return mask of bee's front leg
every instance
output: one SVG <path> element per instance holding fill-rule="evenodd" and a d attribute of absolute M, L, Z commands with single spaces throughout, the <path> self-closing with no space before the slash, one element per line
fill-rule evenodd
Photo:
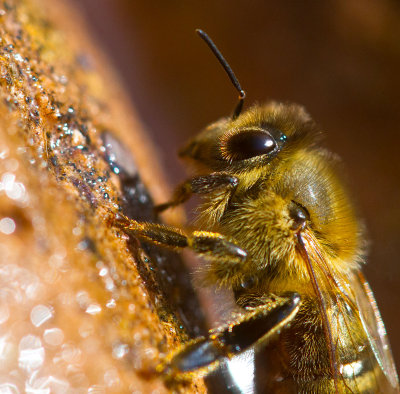
<path fill-rule="evenodd" d="M 138 222 L 128 218 L 121 214 L 116 214 L 112 220 L 114 224 L 120 227 L 124 230 L 144 240 L 160 246 L 176 250 L 181 250 L 186 248 L 190 249 L 200 256 L 206 257 L 209 261 L 218 261 L 219 265 L 223 263 L 233 265 L 246 261 L 247 255 L 246 251 L 235 244 L 219 233 L 203 231 L 195 231 L 188 235 L 185 234 L 178 228 L 165 225 L 147 222 Z"/>
<path fill-rule="evenodd" d="M 216 172 L 208 175 L 194 177 L 181 184 L 176 188 L 170 201 L 166 203 L 160 204 L 154 208 L 156 212 L 161 212 L 171 207 L 179 205 L 186 201 L 194 194 L 207 194 L 217 190 L 221 190 L 232 189 L 236 187 L 238 183 L 238 179 L 235 177 L 226 173 L 220 172 Z"/>
<path fill-rule="evenodd" d="M 182 380 L 203 376 L 215 370 L 225 358 L 231 358 L 257 344 L 265 344 L 286 325 L 294 318 L 300 306 L 300 296 L 295 293 L 290 293 L 284 297 L 270 296 L 264 297 L 264 304 L 248 310 L 231 323 L 211 331 L 207 337 L 200 337 L 188 342 L 169 354 L 157 368 L 157 371 L 173 379 Z"/>

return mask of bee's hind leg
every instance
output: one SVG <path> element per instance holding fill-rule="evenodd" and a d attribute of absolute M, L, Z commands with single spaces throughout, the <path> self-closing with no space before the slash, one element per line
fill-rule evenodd
<path fill-rule="evenodd" d="M 177 380 L 184 380 L 204 376 L 215 370 L 224 359 L 233 357 L 243 352 L 258 343 L 266 343 L 294 318 L 300 306 L 300 296 L 295 293 L 290 293 L 283 297 L 272 296 L 264 298 L 264 304 L 249 310 L 241 315 L 234 321 L 226 325 L 211 331 L 207 337 L 200 337 L 190 341 L 168 355 L 157 368 L 158 372 L 169 378 Z"/>

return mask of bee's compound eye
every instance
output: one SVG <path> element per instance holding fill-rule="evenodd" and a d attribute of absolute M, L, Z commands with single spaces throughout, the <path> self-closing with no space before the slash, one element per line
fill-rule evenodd
<path fill-rule="evenodd" d="M 261 130 L 248 130 L 235 134 L 228 140 L 225 148 L 228 155 L 231 160 L 243 160 L 262 155 L 270 153 L 277 149 L 277 144 L 275 140 L 268 132 Z"/>
<path fill-rule="evenodd" d="M 303 228 L 306 224 L 307 221 L 311 219 L 309 213 L 306 208 L 305 208 L 299 204 L 293 201 L 292 201 L 289 208 L 289 214 L 293 221 L 293 226 L 291 227 L 295 230 L 299 230 Z"/>
<path fill-rule="evenodd" d="M 255 286 L 256 282 L 256 280 L 255 278 L 251 276 L 246 276 L 248 277 L 243 278 L 240 285 L 244 289 L 249 289 Z"/>

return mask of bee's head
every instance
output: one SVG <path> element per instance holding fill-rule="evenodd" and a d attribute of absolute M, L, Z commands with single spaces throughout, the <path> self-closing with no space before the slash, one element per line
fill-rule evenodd
<path fill-rule="evenodd" d="M 239 101 L 231 118 L 224 118 L 208 127 L 179 151 L 180 157 L 193 159 L 197 165 L 212 171 L 224 171 L 236 174 L 245 171 L 247 172 L 253 168 L 265 167 L 278 155 L 282 157 L 281 151 L 285 148 L 286 152 L 290 153 L 290 146 L 295 146 L 302 143 L 308 145 L 312 145 L 314 124 L 302 106 L 271 103 L 263 107 L 256 105 L 242 114 L 243 105 L 246 94 L 230 66 L 209 36 L 203 31 L 198 28 L 197 33 L 206 43 L 224 69 L 239 95 Z"/>
<path fill-rule="evenodd" d="M 180 157 L 190 159 L 200 167 L 204 167 L 211 171 L 223 171 L 236 174 L 262 167 L 267 168 L 277 156 L 281 160 L 300 146 L 312 146 L 316 137 L 314 124 L 309 116 L 301 106 L 280 104 L 274 102 L 261 107 L 256 105 L 243 113 L 235 119 L 224 118 L 209 126 L 187 144 L 179 153 Z"/>

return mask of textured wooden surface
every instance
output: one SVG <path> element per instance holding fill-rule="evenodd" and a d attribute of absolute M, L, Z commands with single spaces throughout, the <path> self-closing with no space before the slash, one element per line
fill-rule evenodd
<path fill-rule="evenodd" d="M 18 392 L 34 389 L 48 389 L 52 392 L 75 390 L 81 392 L 134 392 L 169 391 L 162 380 L 151 373 L 163 353 L 188 335 L 201 333 L 202 323 L 198 305 L 182 262 L 174 256 L 140 244 L 109 224 L 110 212 L 120 211 L 139 220 L 154 220 L 151 194 L 158 202 L 166 200 L 166 189 L 156 157 L 119 84 L 103 57 L 89 39 L 82 22 L 65 1 L 14 0 L 0 3 L 0 349 L 0 389 Z M 183 391 L 201 391 L 203 386 L 176 387 Z"/>

